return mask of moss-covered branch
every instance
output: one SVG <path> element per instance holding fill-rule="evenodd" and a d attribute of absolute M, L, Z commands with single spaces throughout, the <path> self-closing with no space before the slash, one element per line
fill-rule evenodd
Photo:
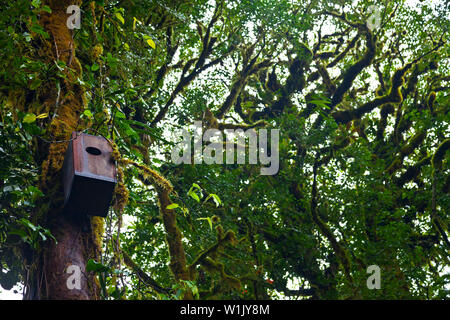
<path fill-rule="evenodd" d="M 364 104 L 360 107 L 356 109 L 352 110 L 347 110 L 337 111 L 332 113 L 333 118 L 339 123 L 347 123 L 355 119 L 359 119 L 365 114 L 382 105 L 389 103 L 399 103 L 403 101 L 403 97 L 401 91 L 401 87 L 404 83 L 404 76 L 408 70 L 412 67 L 415 61 L 407 64 L 403 67 L 397 70 L 394 74 L 392 78 L 392 84 L 389 92 L 385 95 L 376 98 Z"/>
<path fill-rule="evenodd" d="M 124 260 L 125 265 L 138 276 L 138 278 L 144 282 L 144 284 L 149 286 L 153 289 L 158 293 L 162 293 L 168 295 L 171 293 L 170 289 L 161 286 L 151 277 L 136 264 L 126 252 L 122 251 L 122 255 Z"/>
<path fill-rule="evenodd" d="M 367 44 L 366 50 L 362 58 L 346 70 L 343 76 L 343 80 L 336 90 L 332 97 L 331 101 L 330 108 L 333 109 L 341 102 L 343 98 L 345 93 L 351 88 L 353 82 L 363 69 L 369 66 L 372 62 L 376 54 L 376 41 L 375 36 L 367 28 L 364 32 Z"/>
<path fill-rule="evenodd" d="M 430 164 L 431 156 L 426 156 L 418 162 L 412 166 L 408 167 L 406 171 L 398 178 L 395 178 L 395 182 L 398 187 L 401 187 L 406 183 L 415 179 L 420 173 L 421 168 L 426 165 Z"/>
<path fill-rule="evenodd" d="M 158 203 L 163 223 L 166 233 L 166 237 L 170 258 L 170 268 L 176 280 L 189 280 L 189 276 L 187 267 L 186 256 L 182 239 L 182 234 L 177 226 L 176 217 L 176 212 L 172 209 L 167 209 L 172 203 L 169 195 L 173 192 L 173 188 L 170 182 L 154 170 L 143 165 L 127 159 L 121 161 L 125 165 L 131 165 L 139 169 L 141 173 L 138 177 L 145 185 L 153 185 L 157 191 L 158 197 Z M 188 294 L 187 299 L 192 298 L 192 296 Z"/>
<path fill-rule="evenodd" d="M 336 254 L 343 268 L 348 281 L 353 282 L 350 272 L 350 259 L 347 252 L 343 246 L 338 242 L 333 233 L 329 227 L 319 216 L 317 210 L 317 170 L 318 166 L 315 163 L 313 170 L 313 181 L 311 195 L 311 206 L 310 204 L 311 214 L 312 218 L 318 227 L 321 233 L 327 238 Z"/>
<path fill-rule="evenodd" d="M 239 289 L 241 285 L 239 278 L 234 277 L 230 275 L 225 272 L 225 267 L 223 263 L 217 261 L 217 256 L 226 244 L 235 244 L 237 240 L 234 232 L 230 230 L 224 234 L 222 226 L 218 225 L 216 228 L 217 234 L 217 242 L 199 254 L 188 267 L 190 279 L 195 279 L 197 273 L 196 268 L 199 264 L 207 271 L 211 273 L 219 273 L 220 276 L 223 282 L 232 288 Z M 218 221 L 218 217 L 213 217 L 217 223 Z"/>

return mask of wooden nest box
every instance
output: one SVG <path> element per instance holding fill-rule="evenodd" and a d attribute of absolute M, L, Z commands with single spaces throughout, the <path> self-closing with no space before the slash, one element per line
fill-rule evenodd
<path fill-rule="evenodd" d="M 116 170 L 114 162 L 112 158 L 112 147 L 106 139 L 100 136 L 95 136 L 82 133 L 73 132 L 65 156 L 63 167 L 64 203 L 64 210 L 69 213 L 80 215 L 88 215 L 106 217 L 112 199 L 116 181 Z"/>

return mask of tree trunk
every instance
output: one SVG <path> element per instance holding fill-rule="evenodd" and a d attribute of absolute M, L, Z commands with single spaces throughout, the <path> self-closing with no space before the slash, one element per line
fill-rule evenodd
<path fill-rule="evenodd" d="M 43 42 L 40 51 L 42 60 L 49 64 L 53 64 L 57 61 L 63 61 L 67 66 L 63 72 L 67 76 L 59 81 L 59 89 L 53 81 L 46 84 L 42 96 L 42 106 L 49 114 L 50 123 L 47 128 L 48 137 L 52 139 L 50 143 L 39 141 L 37 156 L 41 167 L 40 186 L 45 195 L 45 202 L 36 214 L 35 218 L 52 232 L 57 241 L 47 240 L 38 252 L 34 252 L 27 285 L 26 299 L 99 299 L 99 286 L 93 274 L 86 272 L 86 264 L 88 260 L 98 258 L 101 251 L 101 235 L 103 231 L 103 219 L 96 217 L 91 218 L 92 226 L 91 230 L 85 228 L 80 218 L 66 215 L 62 211 L 62 201 L 63 197 L 61 171 L 65 153 L 72 131 L 80 131 L 79 119 L 85 107 L 84 89 L 76 83 L 77 78 L 81 78 L 81 66 L 75 55 L 75 45 L 73 39 L 73 31 L 68 28 L 66 23 L 71 14 L 66 13 L 67 8 L 71 5 L 81 6 L 81 0 L 49 0 L 44 3 L 51 8 L 52 13 L 42 13 L 39 22 L 51 37 Z M 73 282 L 77 274 L 74 270 L 80 271 L 79 287 Z"/>

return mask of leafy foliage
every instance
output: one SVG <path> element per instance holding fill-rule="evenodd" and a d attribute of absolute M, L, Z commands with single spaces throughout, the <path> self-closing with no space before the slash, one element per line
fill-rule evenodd
<path fill-rule="evenodd" d="M 448 38 L 450 6 L 446 1 L 422 2 L 413 7 L 400 0 L 377 2 L 381 20 L 378 28 L 371 31 L 366 24 L 373 1 L 204 0 L 162 1 L 82 1 L 82 28 L 73 32 L 77 59 L 84 73 L 74 78 L 75 67 L 56 53 L 41 52 L 42 44 L 54 42 L 54 35 L 40 23 L 42 16 L 54 12 L 47 1 L 20 1 L 0 4 L 0 104 L 0 269 L 0 285 L 7 290 L 19 281 L 27 282 L 21 258 L 41 249 L 43 242 L 54 241 L 42 216 L 54 204 L 43 192 L 39 180 L 47 144 L 60 143 L 47 133 L 65 97 L 55 97 L 57 103 L 46 109 L 42 105 L 51 87 L 59 92 L 67 80 L 84 89 L 86 105 L 76 124 L 81 130 L 113 140 L 129 199 L 123 213 L 116 204 L 107 219 L 100 262 L 91 256 L 86 270 L 97 274 L 104 299 L 265 299 L 274 298 L 350 299 L 448 299 L 449 198 L 449 49 Z M 197 119 L 207 126 L 222 129 L 228 126 L 280 129 L 280 171 L 274 176 L 260 176 L 260 165 L 173 165 L 170 155 L 180 129 L 189 127 Z M 368 265 L 381 267 L 382 289 L 370 291 L 366 285 Z"/>

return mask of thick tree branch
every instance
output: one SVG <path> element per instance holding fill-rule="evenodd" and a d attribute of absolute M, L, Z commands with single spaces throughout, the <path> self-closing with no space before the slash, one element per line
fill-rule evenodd
<path fill-rule="evenodd" d="M 346 70 L 343 76 L 343 79 L 341 83 L 337 88 L 331 99 L 330 109 L 332 110 L 341 102 L 343 98 L 345 93 L 351 88 L 353 82 L 362 70 L 367 67 L 371 64 L 376 54 L 375 36 L 366 28 L 364 32 L 366 39 L 367 44 L 367 48 L 362 58 L 353 65 Z"/>

